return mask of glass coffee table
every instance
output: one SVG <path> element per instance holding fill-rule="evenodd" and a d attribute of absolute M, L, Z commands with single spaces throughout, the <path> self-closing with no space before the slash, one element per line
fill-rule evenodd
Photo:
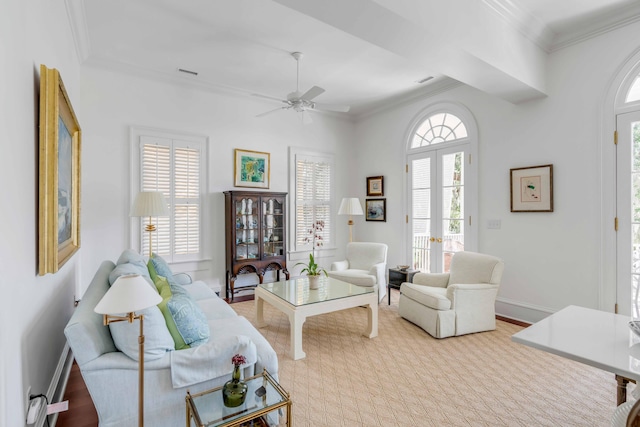
<path fill-rule="evenodd" d="M 286 406 L 286 426 L 291 427 L 291 401 L 289 395 L 265 369 L 262 373 L 244 380 L 248 386 L 247 398 L 242 405 L 232 408 L 226 407 L 223 402 L 222 391 L 222 386 L 192 395 L 188 390 L 185 400 L 186 404 L 186 427 L 191 427 L 191 420 L 198 427 L 267 426 L 271 425 L 266 417 L 272 412 Z M 277 415 L 272 420 L 278 420 Z"/>
<path fill-rule="evenodd" d="M 297 279 L 261 284 L 255 290 L 255 302 L 257 327 L 267 326 L 263 316 L 263 305 L 265 301 L 288 316 L 290 324 L 290 356 L 295 360 L 307 357 L 302 348 L 302 329 L 307 317 L 323 314 L 360 306 L 366 306 L 368 323 L 363 335 L 371 339 L 378 335 L 378 294 L 376 288 L 358 286 L 329 277 L 320 277 L 321 283 L 319 289 L 310 289 L 308 280 L 305 276 Z"/>

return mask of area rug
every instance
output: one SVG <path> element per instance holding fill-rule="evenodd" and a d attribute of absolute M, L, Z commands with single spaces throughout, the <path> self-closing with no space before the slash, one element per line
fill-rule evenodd
<path fill-rule="evenodd" d="M 308 318 L 303 329 L 303 348 L 307 358 L 295 361 L 289 357 L 289 324 L 286 316 L 265 303 L 265 319 L 268 325 L 260 330 L 278 354 L 280 383 L 290 393 L 293 404 L 293 426 L 600 426 L 608 426 L 616 404 L 616 382 L 613 374 L 512 342 L 509 337 L 523 328 L 500 320 L 495 331 L 437 340 L 418 327 L 403 319 L 397 314 L 398 294 L 394 291 L 391 306 L 384 301 L 379 306 L 379 336 L 371 340 L 362 336 L 366 323 L 366 308 L 356 308 Z M 237 312 L 255 324 L 254 301 L 246 301 L 231 305 Z"/>

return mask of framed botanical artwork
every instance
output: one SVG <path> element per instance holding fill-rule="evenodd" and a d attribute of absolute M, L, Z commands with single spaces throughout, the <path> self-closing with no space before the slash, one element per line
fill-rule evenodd
<path fill-rule="evenodd" d="M 41 65 L 40 69 L 39 164 L 39 184 L 38 271 L 39 275 L 57 272 L 64 263 L 70 259 L 80 246 L 80 210 L 81 130 L 71 104 L 70 100 L 58 71 Z"/>
<path fill-rule="evenodd" d="M 237 187 L 263 188 L 268 189 L 270 184 L 270 154 L 265 152 L 260 152 L 247 150 L 235 149 L 234 179 L 234 185 Z"/>
<path fill-rule="evenodd" d="M 386 199 L 382 198 L 383 199 L 366 199 L 366 208 L 365 217 L 366 221 L 379 221 L 386 222 Z"/>
<path fill-rule="evenodd" d="M 511 212 L 553 212 L 553 165 L 546 165 L 518 168 L 514 168 L 510 170 L 511 195 Z"/>
<path fill-rule="evenodd" d="M 383 185 L 383 176 L 376 176 L 374 177 L 367 177 L 367 196 L 384 196 Z"/>

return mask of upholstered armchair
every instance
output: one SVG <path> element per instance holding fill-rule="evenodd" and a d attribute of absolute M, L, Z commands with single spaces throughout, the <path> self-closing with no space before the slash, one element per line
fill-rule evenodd
<path fill-rule="evenodd" d="M 400 286 L 399 315 L 417 325 L 436 338 L 442 338 L 495 329 L 495 301 L 504 268 L 502 260 L 493 256 L 466 251 L 455 253 L 452 258 L 449 273 L 434 274 L 418 273 L 413 276 L 413 283 L 405 282 Z"/>
<path fill-rule="evenodd" d="M 387 245 L 382 243 L 362 242 L 353 242 L 346 245 L 346 260 L 333 262 L 328 273 L 330 277 L 360 286 L 377 287 L 379 302 L 383 299 L 387 292 L 386 277 Z"/>

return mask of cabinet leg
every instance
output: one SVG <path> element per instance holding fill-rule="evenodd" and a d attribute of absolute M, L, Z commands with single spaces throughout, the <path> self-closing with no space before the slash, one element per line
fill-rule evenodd
<path fill-rule="evenodd" d="M 230 294 L 226 297 L 232 302 L 233 302 L 234 296 L 234 290 L 235 282 L 237 278 L 237 276 L 233 275 L 231 275 L 230 282 Z"/>

